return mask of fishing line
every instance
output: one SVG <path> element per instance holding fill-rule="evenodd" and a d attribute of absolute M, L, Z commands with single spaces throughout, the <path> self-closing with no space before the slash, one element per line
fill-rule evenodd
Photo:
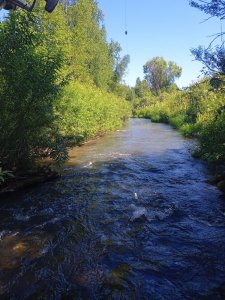
<path fill-rule="evenodd" d="M 124 0 L 124 10 L 125 24 L 125 35 L 129 34 L 128 33 L 127 28 L 127 0 Z"/>
<path fill-rule="evenodd" d="M 125 27 L 124 25 L 125 42 L 125 54 L 128 54 L 129 55 L 128 38 L 128 33 L 127 16 L 127 0 L 124 0 L 124 23 Z M 127 85 L 129 85 L 129 63 L 128 65 L 126 75 L 127 81 Z"/>
<path fill-rule="evenodd" d="M 224 35 L 223 31 L 223 28 L 222 19 L 220 19 L 220 30 L 221 40 L 221 44 L 224 44 L 224 40 L 223 33 Z"/>

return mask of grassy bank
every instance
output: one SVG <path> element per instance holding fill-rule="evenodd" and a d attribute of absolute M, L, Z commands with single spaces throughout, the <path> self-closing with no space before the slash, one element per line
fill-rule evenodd
<path fill-rule="evenodd" d="M 148 101 L 152 104 L 142 107 L 135 106 L 137 107 L 133 110 L 134 117 L 148 118 L 152 120 L 152 122 L 161 122 L 170 124 L 175 128 L 181 131 L 184 136 L 194 137 L 198 140 L 198 145 L 193 155 L 210 163 L 212 170 L 213 177 L 211 183 L 216 185 L 225 194 L 225 101 L 223 89 L 214 89 L 210 84 L 210 80 L 205 80 L 198 83 L 185 90 L 174 90 L 160 93 L 158 96 L 152 96 Z"/>
<path fill-rule="evenodd" d="M 207 162 L 225 163 L 225 111 L 223 107 L 225 104 L 225 100 L 223 91 L 214 89 L 210 86 L 209 81 L 206 80 L 192 86 L 186 90 L 181 91 L 177 90 L 170 92 L 164 92 L 154 98 L 153 104 L 144 107 L 138 108 L 134 110 L 134 116 L 137 117 L 149 118 L 154 122 L 162 122 L 171 124 L 175 128 L 179 129 L 185 136 L 193 136 L 197 137 L 199 144 L 198 148 L 195 154 L 202 159 L 209 161 Z"/>

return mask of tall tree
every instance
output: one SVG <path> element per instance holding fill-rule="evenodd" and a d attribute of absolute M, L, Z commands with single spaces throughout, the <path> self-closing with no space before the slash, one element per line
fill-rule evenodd
<path fill-rule="evenodd" d="M 106 33 L 103 24 L 103 17 L 102 13 L 98 7 L 96 1 L 92 0 L 78 0 L 76 4 L 70 7 L 70 28 L 72 36 L 72 40 L 73 52 L 72 59 L 74 78 L 83 82 L 92 81 L 97 87 L 106 88 L 112 77 L 112 62 L 111 62 L 109 46 L 106 41 Z"/>
<path fill-rule="evenodd" d="M 135 93 L 137 97 L 142 98 L 147 96 L 147 97 L 151 95 L 151 92 L 150 87 L 147 81 L 146 80 L 142 80 L 138 77 L 136 81 L 135 89 Z"/>
<path fill-rule="evenodd" d="M 130 56 L 128 55 L 121 57 L 121 53 L 122 49 L 119 43 L 112 40 L 109 45 L 110 49 L 110 51 L 113 63 L 114 79 L 115 82 L 120 83 L 121 83 L 122 80 L 125 74 L 127 68 L 130 61 Z"/>
<path fill-rule="evenodd" d="M 42 39 L 41 43 L 40 43 L 39 47 L 41 51 L 48 51 L 50 55 L 54 56 L 56 54 L 60 52 L 63 60 L 63 63 L 60 69 L 60 73 L 58 73 L 58 78 L 67 78 L 72 72 L 71 63 L 73 51 L 71 33 L 68 27 L 67 21 L 67 15 L 65 10 L 61 4 L 58 4 L 53 14 L 46 14 L 43 8 L 39 7 L 37 12 L 40 17 L 40 28 Z M 43 2 L 37 4 L 40 6 L 43 5 Z"/>
<path fill-rule="evenodd" d="M 57 96 L 60 89 L 60 83 L 57 76 L 62 64 L 62 55 L 61 51 L 51 52 L 52 48 L 47 48 L 48 43 L 42 42 L 45 37 L 40 26 L 40 20 L 37 15 L 19 12 L 11 13 L 6 21 L 0 24 L 0 99 L 0 160 L 7 168 L 25 168 L 29 165 L 34 162 L 35 158 L 45 156 L 50 156 L 58 160 L 63 157 L 65 158 L 67 154 L 66 150 L 60 142 L 61 137 L 54 123 L 55 119 L 54 114 L 54 102 L 57 101 Z"/>
<path fill-rule="evenodd" d="M 147 81 L 151 88 L 154 93 L 158 95 L 160 91 L 165 89 L 172 85 L 175 81 L 175 79 L 180 77 L 181 75 L 182 69 L 173 62 L 172 61 L 166 62 L 164 58 L 162 57 L 154 57 L 154 58 L 148 61 L 143 67 L 146 81 Z"/>

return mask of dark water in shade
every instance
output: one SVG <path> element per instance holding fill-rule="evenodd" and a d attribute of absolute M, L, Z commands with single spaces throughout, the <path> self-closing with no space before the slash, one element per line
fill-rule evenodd
<path fill-rule="evenodd" d="M 67 165 L 63 176 L 59 180 L 46 183 L 16 195 L 0 200 L 0 299 L 152 299 L 156 300 L 199 299 L 225 299 L 225 202 L 221 197 L 220 192 L 206 182 L 209 175 L 207 166 L 191 157 L 188 151 L 191 143 L 167 125 L 153 124 L 147 120 L 133 119 L 124 130 L 87 144 L 71 151 L 71 158 Z"/>

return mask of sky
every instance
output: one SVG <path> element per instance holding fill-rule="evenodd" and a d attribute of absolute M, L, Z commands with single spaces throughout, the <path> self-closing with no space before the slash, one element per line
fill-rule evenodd
<path fill-rule="evenodd" d="M 182 67 L 182 76 L 176 82 L 180 88 L 188 86 L 198 80 L 198 76 L 201 76 L 201 70 L 203 66 L 200 62 L 195 61 L 189 49 L 198 47 L 200 45 L 207 47 L 215 34 L 221 31 L 221 25 L 225 27 L 218 18 L 212 18 L 205 22 L 208 16 L 199 10 L 190 6 L 188 0 L 98 0 L 98 4 L 104 15 L 104 23 L 106 27 L 108 41 L 112 39 L 120 43 L 123 50 L 122 55 L 126 54 L 130 54 L 130 62 L 125 80 L 126 84 L 134 87 L 137 77 L 143 78 L 143 65 L 149 60 L 156 56 L 161 56 L 167 61 L 174 61 L 178 66 Z M 126 29 L 128 34 L 124 35 Z"/>
<path fill-rule="evenodd" d="M 190 7 L 189 0 L 98 0 L 98 7 L 102 10 L 104 17 L 104 23 L 106 27 L 108 41 L 113 40 L 119 42 L 123 50 L 121 55 L 130 54 L 130 62 L 126 75 L 124 78 L 126 84 L 134 87 L 137 77 L 144 78 L 143 65 L 154 57 L 159 56 L 163 57 L 166 61 L 174 61 L 178 66 L 182 67 L 182 75 L 176 82 L 180 88 L 188 86 L 197 80 L 201 74 L 202 64 L 194 60 L 192 55 L 190 49 L 198 47 L 200 45 L 207 47 L 215 34 L 221 31 L 221 24 L 225 29 L 225 24 L 222 24 L 218 18 L 212 18 L 206 21 L 208 16 L 196 8 Z M 2 9 L 0 16 L 5 12 Z M 128 34 L 124 35 L 127 29 Z"/>

